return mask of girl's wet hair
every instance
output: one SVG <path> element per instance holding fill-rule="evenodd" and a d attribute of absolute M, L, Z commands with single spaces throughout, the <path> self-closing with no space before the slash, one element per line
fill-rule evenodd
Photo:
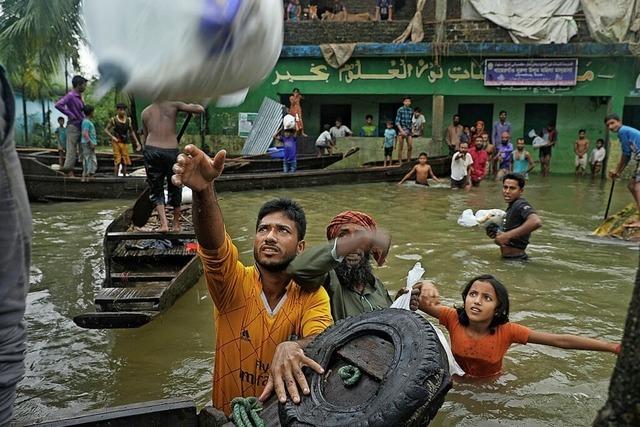
<path fill-rule="evenodd" d="M 463 306 L 456 308 L 459 322 L 464 326 L 469 326 L 469 319 L 464 308 L 464 303 L 471 287 L 476 281 L 486 282 L 491 284 L 496 294 L 498 301 L 495 314 L 489 326 L 489 330 L 491 334 L 494 334 L 497 326 L 508 322 L 509 310 L 509 298 L 507 289 L 495 276 L 486 274 L 478 276 L 470 280 L 465 286 L 462 291 Z"/>

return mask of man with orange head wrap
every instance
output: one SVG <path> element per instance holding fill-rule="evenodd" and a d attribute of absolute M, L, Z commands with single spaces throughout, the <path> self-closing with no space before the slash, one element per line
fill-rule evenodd
<path fill-rule="evenodd" d="M 390 246 L 390 237 L 386 232 L 378 229 L 375 220 L 368 214 L 356 211 L 345 211 L 334 217 L 330 222 L 325 233 L 329 243 L 314 248 L 308 249 L 297 257 L 289 266 L 288 271 L 301 286 L 319 284 L 324 286 L 330 297 L 332 315 L 335 321 L 348 317 L 379 309 L 388 308 L 393 302 L 382 282 L 372 273 L 371 258 L 380 266 L 384 263 Z M 418 292 L 411 299 L 411 309 L 416 310 L 418 303 Z"/>

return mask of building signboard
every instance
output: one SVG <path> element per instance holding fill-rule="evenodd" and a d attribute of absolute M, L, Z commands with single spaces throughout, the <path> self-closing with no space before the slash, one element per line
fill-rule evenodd
<path fill-rule="evenodd" d="M 484 74 L 484 85 L 492 87 L 499 86 L 548 86 L 561 87 L 576 86 L 578 74 L 578 59 L 488 59 L 485 61 Z"/>

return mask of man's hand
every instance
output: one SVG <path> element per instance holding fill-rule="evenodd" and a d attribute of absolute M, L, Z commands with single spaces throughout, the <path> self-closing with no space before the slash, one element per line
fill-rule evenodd
<path fill-rule="evenodd" d="M 495 243 L 500 246 L 504 246 L 508 244 L 511 239 L 509 233 L 505 232 L 501 232 L 503 233 L 497 233 L 494 239 Z"/>
<path fill-rule="evenodd" d="M 185 147 L 183 153 L 178 156 L 177 162 L 173 167 L 174 174 L 172 177 L 172 182 L 179 187 L 185 185 L 194 191 L 199 192 L 206 190 L 211 184 L 213 180 L 220 176 L 223 170 L 226 156 L 226 151 L 222 150 L 217 153 L 213 159 L 195 146 L 190 144 Z"/>
<path fill-rule="evenodd" d="M 377 229 L 372 239 L 371 252 L 375 254 L 379 254 L 377 263 L 379 267 L 383 265 L 388 255 L 391 243 L 391 238 L 389 233 L 382 229 Z"/>
<path fill-rule="evenodd" d="M 611 170 L 610 172 L 609 170 L 609 175 L 611 179 L 615 179 L 619 178 L 620 174 L 619 172 L 615 170 Z"/>
<path fill-rule="evenodd" d="M 142 147 L 140 143 L 138 142 L 136 146 L 136 151 L 141 151 L 142 149 Z"/>
<path fill-rule="evenodd" d="M 420 290 L 421 289 L 413 287 L 415 288 L 411 290 L 410 305 L 410 309 L 411 311 L 415 311 L 419 308 L 420 294 Z M 401 296 L 406 293 L 410 291 L 409 290 L 405 288 L 401 288 L 397 293 L 394 299 L 395 300 L 396 300 Z"/>
<path fill-rule="evenodd" d="M 286 402 L 288 392 L 295 404 L 300 403 L 300 398 L 298 390 L 298 384 L 305 395 L 310 393 L 309 387 L 302 369 L 303 366 L 308 366 L 319 374 L 323 374 L 324 370 L 318 363 L 306 356 L 298 343 L 291 341 L 286 341 L 278 345 L 272 360 L 270 370 L 270 375 L 266 386 L 263 392 L 259 398 L 260 401 L 266 401 L 275 389 L 278 400 L 282 403 Z"/>
<path fill-rule="evenodd" d="M 113 136 L 111 138 L 112 142 L 118 143 L 120 141 L 117 137 Z"/>

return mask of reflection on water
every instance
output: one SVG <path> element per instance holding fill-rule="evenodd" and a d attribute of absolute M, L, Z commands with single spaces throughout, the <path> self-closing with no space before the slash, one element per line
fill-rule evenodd
<path fill-rule="evenodd" d="M 524 194 L 544 219 L 544 228 L 534 234 L 529 251 L 532 260 L 526 264 L 502 262 L 497 249 L 481 230 L 457 227 L 456 218 L 465 209 L 504 207 L 498 185 L 489 184 L 471 193 L 436 188 L 379 184 L 220 195 L 227 226 L 245 262 L 251 262 L 251 245 L 256 213 L 261 203 L 274 196 L 289 196 L 301 202 L 308 214 L 310 245 L 324 240 L 324 228 L 331 217 L 343 209 L 351 208 L 372 213 L 380 225 L 392 231 L 393 245 L 387 264 L 376 272 L 390 289 L 401 288 L 407 272 L 418 259 L 427 268 L 427 276 L 438 282 L 446 304 L 458 304 L 463 283 L 475 274 L 495 273 L 509 287 L 513 320 L 539 330 L 582 334 L 617 341 L 621 335 L 638 257 L 637 246 L 588 237 L 602 215 L 609 189 L 599 184 L 559 177 L 543 183 L 536 177 Z M 202 280 L 163 316 L 143 328 L 132 330 L 85 330 L 76 327 L 70 318 L 93 307 L 93 294 L 99 287 L 103 276 L 102 237 L 107 224 L 129 204 L 122 201 L 101 201 L 88 203 L 33 205 L 35 230 L 31 282 L 26 319 L 28 330 L 27 375 L 20 385 L 16 411 L 18 421 L 40 419 L 81 410 L 179 396 L 190 396 L 203 406 L 209 399 L 214 343 L 211 303 Z M 589 425 L 606 398 L 608 383 L 615 359 L 611 354 L 570 351 L 533 345 L 512 347 L 505 361 L 505 373 L 496 382 L 458 382 L 432 426 L 481 425 Z M 622 185 L 614 195 L 614 211 L 630 200 Z"/>

